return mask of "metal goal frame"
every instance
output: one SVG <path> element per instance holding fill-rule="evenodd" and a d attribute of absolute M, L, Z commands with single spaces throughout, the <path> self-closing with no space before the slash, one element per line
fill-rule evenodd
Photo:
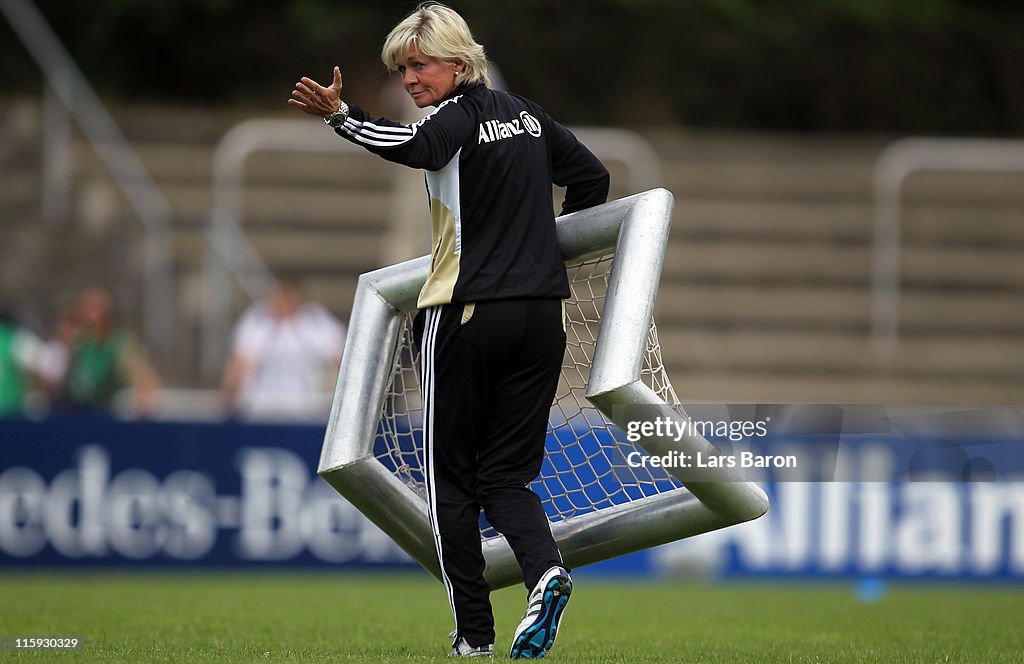
<path fill-rule="evenodd" d="M 374 443 L 387 392 L 403 314 L 415 311 L 418 294 L 429 272 L 429 255 L 360 275 L 347 338 L 317 473 L 435 577 L 441 578 L 425 501 L 374 456 Z M 567 266 L 614 253 L 585 397 L 613 422 L 624 429 L 637 412 L 674 419 L 684 425 L 688 417 L 680 406 L 666 402 L 640 379 L 675 199 L 666 189 L 655 189 L 556 219 L 558 239 Z M 699 476 L 671 468 L 665 468 L 686 487 L 552 523 L 552 532 L 567 565 L 576 567 L 754 519 L 768 510 L 768 496 L 736 468 L 704 469 Z M 483 540 L 486 579 L 493 589 L 521 582 L 521 571 L 509 546 L 502 536 Z M 674 453 L 716 455 L 717 449 L 699 434 L 677 440 L 670 437 L 644 437 L 638 444 L 651 455 Z"/>

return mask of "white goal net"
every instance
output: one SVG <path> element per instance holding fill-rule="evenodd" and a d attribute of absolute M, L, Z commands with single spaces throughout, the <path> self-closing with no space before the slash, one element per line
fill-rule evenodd
<path fill-rule="evenodd" d="M 545 457 L 540 475 L 531 486 L 540 497 L 550 521 L 555 522 L 682 488 L 682 484 L 661 468 L 632 467 L 626 462 L 629 453 L 643 450 L 627 440 L 625 433 L 584 398 L 595 349 L 597 333 L 613 258 L 609 255 L 569 267 L 572 295 L 566 303 L 567 341 L 559 386 L 550 412 Z M 402 321 L 384 407 L 373 448 L 376 458 L 425 500 L 422 464 L 422 418 L 418 371 L 418 349 L 413 341 L 412 314 L 405 314 Z M 666 404 L 678 406 L 678 401 L 662 362 L 656 327 L 652 319 L 641 378 Z M 481 529 L 484 539 L 498 535 L 482 518 Z"/>

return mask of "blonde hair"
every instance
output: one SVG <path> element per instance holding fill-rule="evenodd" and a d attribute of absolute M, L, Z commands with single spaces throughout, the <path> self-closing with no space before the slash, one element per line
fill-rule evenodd
<path fill-rule="evenodd" d="M 414 48 L 426 56 L 450 63 L 461 59 L 465 64 L 464 76 L 460 79 L 460 83 L 473 83 L 480 82 L 489 87 L 491 83 L 488 68 L 488 63 L 483 46 L 475 41 L 465 20 L 451 8 L 436 2 L 425 2 L 393 28 L 385 40 L 381 54 L 382 60 L 390 72 L 396 71 L 409 52 Z"/>

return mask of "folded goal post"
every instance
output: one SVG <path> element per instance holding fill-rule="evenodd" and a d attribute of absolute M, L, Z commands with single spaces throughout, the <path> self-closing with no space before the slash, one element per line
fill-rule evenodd
<path fill-rule="evenodd" d="M 560 382 L 552 408 L 542 473 L 532 486 L 541 498 L 566 565 L 576 567 L 757 518 L 768 510 L 767 495 L 736 468 L 709 468 L 697 474 L 678 468 L 647 467 L 628 462 L 648 455 L 718 453 L 712 444 L 691 429 L 662 364 L 653 310 L 671 223 L 673 196 L 660 188 L 558 218 L 558 238 L 573 290 L 567 305 L 567 345 Z M 411 320 L 418 294 L 428 274 L 429 256 L 363 274 L 359 277 L 346 345 L 317 472 L 427 570 L 440 577 L 428 516 L 422 469 L 422 425 L 418 373 L 418 350 L 412 340 Z M 482 519 L 481 528 L 487 580 L 493 589 L 521 582 L 520 569 L 507 542 Z M 657 417 L 675 420 L 685 436 L 646 436 L 632 443 L 624 433 L 630 422 Z"/>

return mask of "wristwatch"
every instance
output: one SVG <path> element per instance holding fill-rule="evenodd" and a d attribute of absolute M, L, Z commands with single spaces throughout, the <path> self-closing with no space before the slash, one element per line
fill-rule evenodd
<path fill-rule="evenodd" d="M 333 128 L 339 127 L 346 121 L 349 116 L 349 107 L 343 100 L 340 103 L 339 109 L 330 115 L 324 118 L 324 122 Z"/>

